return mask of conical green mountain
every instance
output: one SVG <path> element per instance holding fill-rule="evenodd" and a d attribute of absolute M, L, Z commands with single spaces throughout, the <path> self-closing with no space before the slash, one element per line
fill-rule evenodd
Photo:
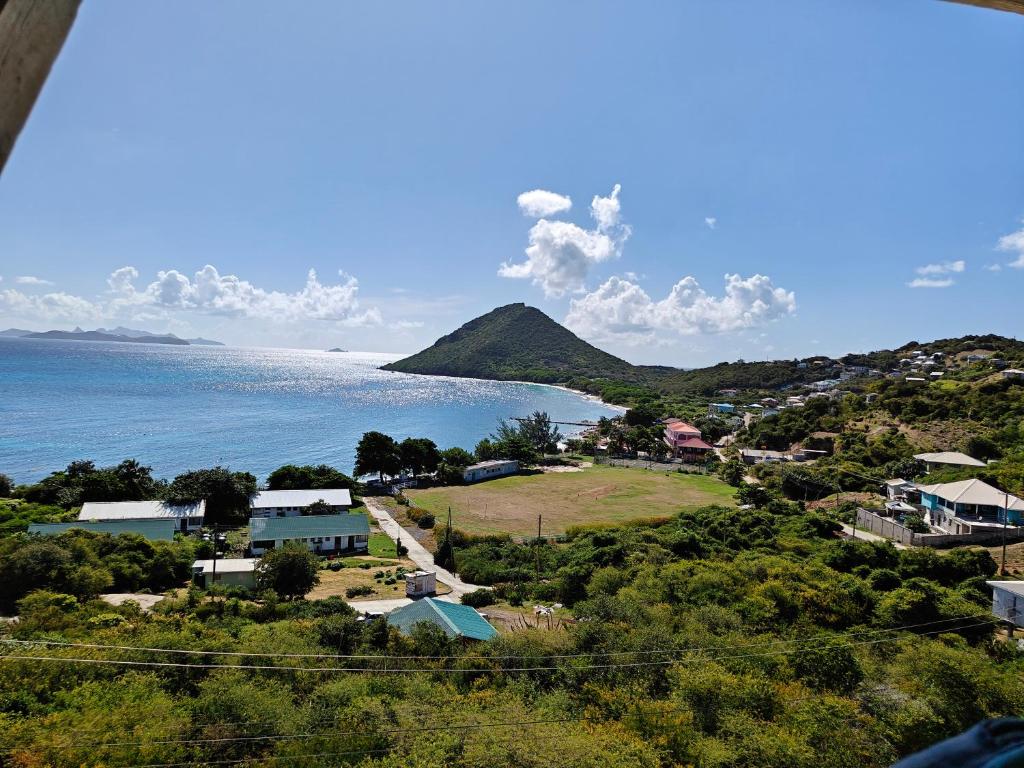
<path fill-rule="evenodd" d="M 573 377 L 606 378 L 627 381 L 638 379 L 638 370 L 627 362 L 589 344 L 539 310 L 520 303 L 500 307 L 467 323 L 452 333 L 440 338 L 430 347 L 414 355 L 384 366 L 385 370 L 409 373 L 548 383 L 565 381 Z"/>

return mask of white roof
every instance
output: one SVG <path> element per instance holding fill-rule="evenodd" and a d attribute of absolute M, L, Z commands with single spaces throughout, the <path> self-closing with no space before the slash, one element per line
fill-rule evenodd
<path fill-rule="evenodd" d="M 991 587 L 1001 589 L 1013 593 L 1017 595 L 1024 596 L 1024 581 L 986 581 L 986 584 Z"/>
<path fill-rule="evenodd" d="M 913 458 L 929 463 L 950 464 L 952 465 L 982 467 L 986 463 L 960 452 L 952 451 L 943 451 L 941 452 L 936 452 L 917 454 Z"/>
<path fill-rule="evenodd" d="M 490 467 L 505 466 L 513 464 L 517 464 L 517 460 L 489 460 L 487 461 L 479 462 L 468 466 L 464 468 L 464 472 L 467 471 Z"/>
<path fill-rule="evenodd" d="M 1003 374 L 1024 375 L 1024 370 L 1017 369 L 1013 368 L 1007 368 L 1002 371 Z"/>
<path fill-rule="evenodd" d="M 148 501 L 100 502 L 85 502 L 78 517 L 78 521 L 96 520 L 176 519 L 196 517 L 205 517 L 205 500 L 186 504 L 174 504 L 157 500 Z"/>
<path fill-rule="evenodd" d="M 216 571 L 219 573 L 244 573 L 254 571 L 255 566 L 258 561 L 256 558 L 218 558 L 216 564 Z M 193 571 L 213 572 L 213 559 L 204 559 L 202 560 L 196 560 L 193 564 Z"/>
<path fill-rule="evenodd" d="M 900 487 L 910 485 L 914 485 L 908 481 L 901 478 L 893 478 L 885 481 L 885 485 L 890 486 L 896 487 Z"/>
<path fill-rule="evenodd" d="M 1009 500 L 1009 509 L 1024 511 L 1024 501 L 1011 494 L 1007 495 L 977 478 L 973 479 L 942 484 L 920 486 L 923 493 L 940 496 L 948 501 L 956 503 L 1002 507 Z"/>
<path fill-rule="evenodd" d="M 265 490 L 254 495 L 250 501 L 252 509 L 293 507 L 306 508 L 321 499 L 331 506 L 352 506 L 352 501 L 350 491 L 346 489 L 298 489 L 296 490 Z"/>

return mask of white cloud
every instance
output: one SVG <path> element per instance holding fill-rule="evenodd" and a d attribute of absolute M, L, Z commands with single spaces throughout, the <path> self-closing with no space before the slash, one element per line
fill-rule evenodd
<path fill-rule="evenodd" d="M 704 222 L 708 228 L 713 230 L 716 229 L 717 223 L 717 217 L 705 217 Z"/>
<path fill-rule="evenodd" d="M 1000 238 L 997 244 L 997 250 L 1017 254 L 1017 258 L 1013 261 L 1006 264 L 1013 268 L 1020 269 L 1024 269 L 1024 226 L 1020 229 Z"/>
<path fill-rule="evenodd" d="M 724 295 L 720 297 L 710 296 L 691 275 L 675 284 L 666 298 L 655 302 L 637 283 L 613 276 L 594 291 L 571 301 L 565 324 L 584 337 L 599 340 L 617 340 L 635 344 L 648 343 L 656 339 L 658 331 L 684 335 L 730 332 L 757 327 L 793 314 L 796 309 L 795 293 L 774 286 L 769 277 L 755 274 L 747 279 L 735 274 L 726 274 Z"/>
<path fill-rule="evenodd" d="M 541 287 L 547 297 L 560 297 L 569 292 L 583 292 L 590 268 L 620 255 L 622 245 L 631 233 L 629 227 L 620 223 L 620 203 L 618 197 L 621 188 L 617 183 L 609 197 L 595 196 L 591 204 L 591 214 L 596 223 L 596 229 L 588 230 L 567 221 L 541 219 L 532 226 L 529 233 L 529 244 L 525 251 L 527 258 L 525 262 L 515 264 L 506 262 L 499 267 L 498 275 L 508 278 L 532 279 L 533 283 Z"/>
<path fill-rule="evenodd" d="M 591 214 L 597 223 L 598 232 L 610 232 L 619 225 L 621 210 L 619 195 L 622 186 L 616 182 L 611 193 L 608 197 L 602 197 L 595 195 L 591 203 Z"/>
<path fill-rule="evenodd" d="M 520 194 L 517 198 L 517 204 L 524 215 L 534 218 L 542 218 L 570 210 L 572 206 L 571 198 L 546 190 L 537 189 Z"/>
<path fill-rule="evenodd" d="M 984 268 L 988 271 L 994 272 L 998 272 L 1002 270 L 1002 265 L 997 263 L 993 263 L 985 266 Z"/>
<path fill-rule="evenodd" d="M 915 269 L 916 273 L 920 275 L 933 275 L 953 273 L 964 273 L 966 265 L 965 260 L 956 260 L 929 264 Z"/>
<path fill-rule="evenodd" d="M 46 280 L 32 275 L 16 276 L 15 281 L 17 284 L 43 286 L 50 286 L 54 284 L 52 281 Z"/>
<path fill-rule="evenodd" d="M 103 312 L 100 306 L 88 300 L 62 292 L 56 292 L 39 295 L 28 295 L 14 289 L 0 290 L 0 313 L 16 317 L 73 323 L 85 322 L 102 319 Z"/>
<path fill-rule="evenodd" d="M 347 326 L 379 325 L 382 321 L 379 310 L 373 307 L 363 309 L 358 299 L 358 280 L 339 271 L 341 281 L 334 285 L 322 283 L 314 270 L 309 270 L 304 288 L 292 293 L 260 288 L 234 275 L 221 275 L 213 265 L 207 265 L 189 277 L 174 269 L 158 272 L 155 280 L 140 290 L 134 285 L 139 273 L 133 266 L 125 266 L 116 270 L 106 279 L 113 297 L 105 301 L 93 301 L 63 293 L 28 296 L 16 290 L 0 291 L 0 313 L 32 319 L 82 323 L 101 320 L 165 317 L 172 313 L 194 313 L 296 323 L 312 319 Z"/>
<path fill-rule="evenodd" d="M 920 277 L 913 280 L 906 284 L 912 288 L 944 288 L 952 286 L 955 281 L 951 278 L 934 278 Z"/>

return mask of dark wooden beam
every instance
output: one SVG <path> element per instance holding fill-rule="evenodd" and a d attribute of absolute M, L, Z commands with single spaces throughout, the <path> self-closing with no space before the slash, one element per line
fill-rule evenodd
<path fill-rule="evenodd" d="M 0 0 L 0 174 L 3 169 L 21 130 L 26 122 L 52 66 L 71 28 L 81 0 Z"/>
<path fill-rule="evenodd" d="M 1024 14 L 1024 0 L 946 0 L 949 2 L 953 2 L 1009 12 L 1014 12 L 1020 14 Z"/>

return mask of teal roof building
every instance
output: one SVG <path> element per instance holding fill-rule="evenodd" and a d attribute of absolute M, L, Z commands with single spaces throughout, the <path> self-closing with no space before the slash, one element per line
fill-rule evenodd
<path fill-rule="evenodd" d="M 288 542 L 304 543 L 312 551 L 318 554 L 330 555 L 346 551 L 364 551 L 368 549 L 369 521 L 365 515 L 356 513 L 265 518 L 251 518 L 249 523 L 251 552 L 256 556 L 260 556 L 268 550 L 281 547 Z"/>
<path fill-rule="evenodd" d="M 489 640 L 498 634 L 496 629 L 472 607 L 426 597 L 392 611 L 387 617 L 388 623 L 408 635 L 417 623 L 428 622 L 438 626 L 448 637 L 484 641 Z"/>
<path fill-rule="evenodd" d="M 31 524 L 28 529 L 28 533 L 52 536 L 62 534 L 70 530 L 84 530 L 99 533 L 105 533 L 115 536 L 122 534 L 138 534 L 152 541 L 172 541 L 177 527 L 177 521 L 170 519 L 150 519 L 146 520 L 96 521 L 78 521 L 62 523 L 47 523 Z"/>

